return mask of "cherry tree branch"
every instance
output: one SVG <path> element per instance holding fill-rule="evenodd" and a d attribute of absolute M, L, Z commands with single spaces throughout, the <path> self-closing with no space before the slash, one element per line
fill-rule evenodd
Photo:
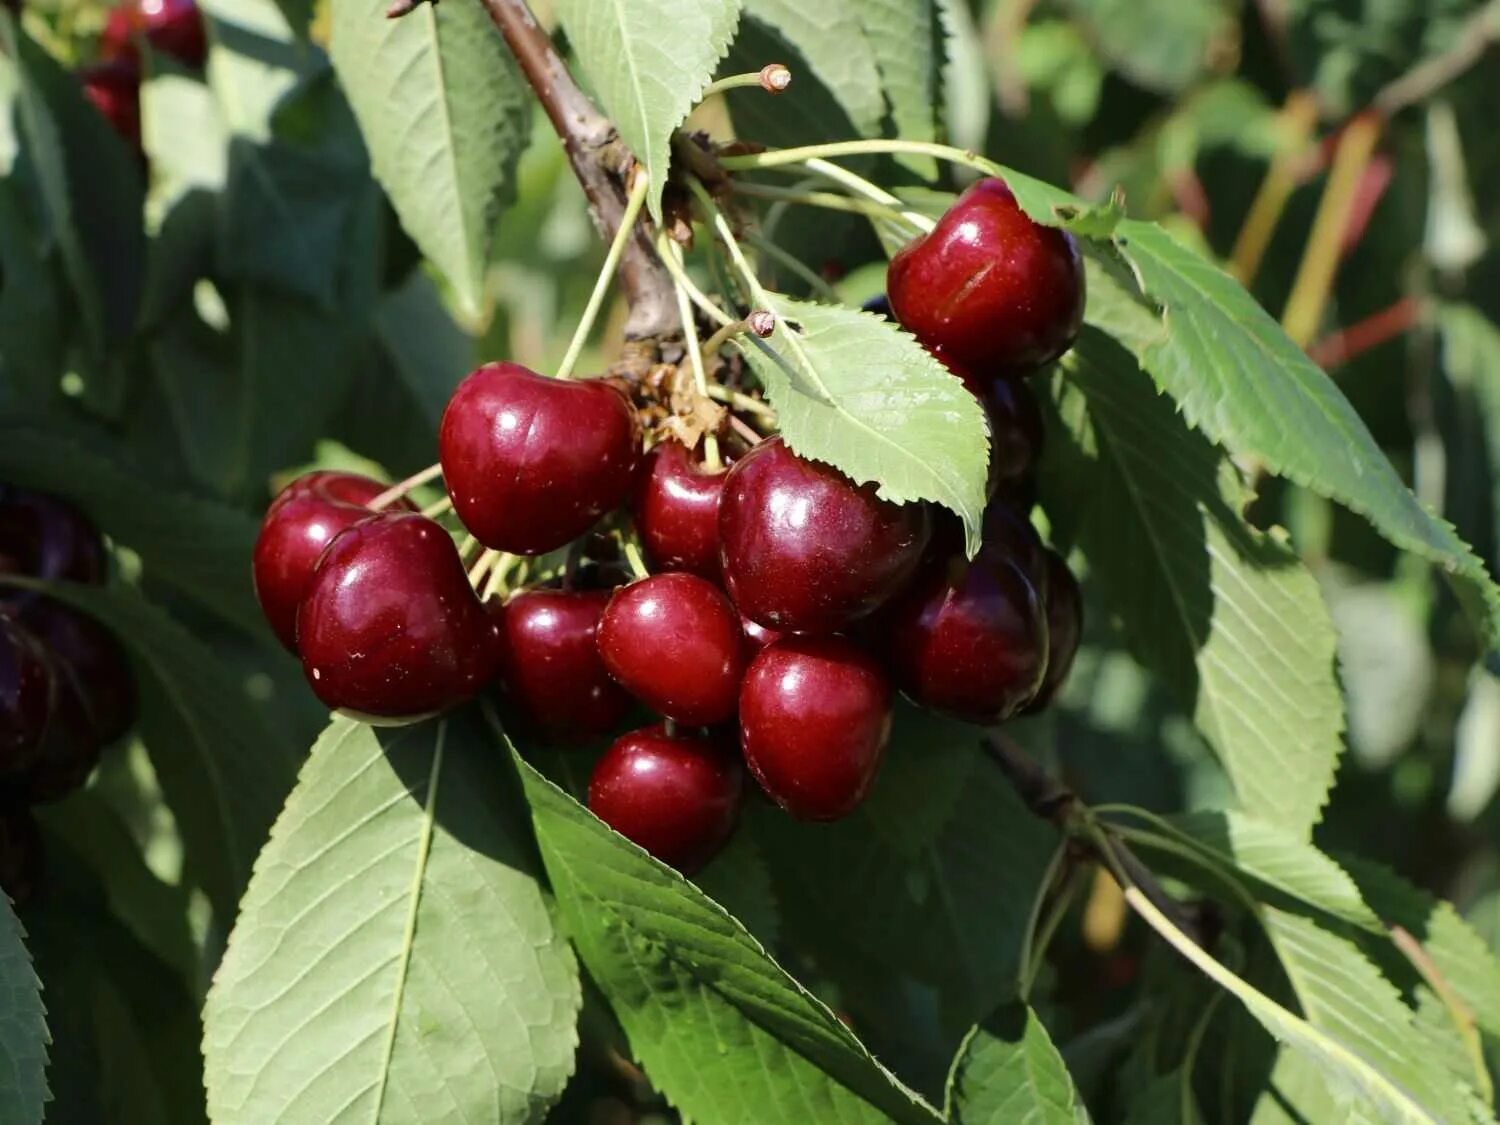
<path fill-rule="evenodd" d="M 635 162 L 611 121 L 598 110 L 579 87 L 524 0 L 480 0 L 504 38 L 562 142 L 569 163 L 586 196 L 594 223 L 606 241 L 612 240 L 622 221 L 628 198 L 627 178 Z M 682 334 L 671 278 L 654 253 L 646 218 L 642 215 L 621 260 L 621 283 L 631 310 L 625 328 L 626 340 L 652 342 Z"/>

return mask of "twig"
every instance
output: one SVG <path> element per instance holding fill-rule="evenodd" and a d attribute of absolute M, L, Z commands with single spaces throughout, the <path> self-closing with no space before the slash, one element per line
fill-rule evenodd
<path fill-rule="evenodd" d="M 1426 949 L 1413 935 L 1401 926 L 1395 925 L 1390 928 L 1391 940 L 1443 1003 L 1464 1045 L 1475 1074 L 1479 1090 L 1487 1103 L 1493 1100 L 1494 1089 L 1485 1059 L 1483 1046 L 1473 1011 L 1455 991 Z"/>
<path fill-rule="evenodd" d="M 594 221 L 604 239 L 611 240 L 621 224 L 628 196 L 623 178 L 635 163 L 612 123 L 597 110 L 574 80 L 524 0 L 482 0 L 484 7 L 503 36 L 561 140 L 570 165 L 584 191 Z M 624 329 L 627 340 L 655 341 L 678 335 L 681 330 L 671 278 L 652 252 L 651 237 L 645 223 L 639 221 L 621 262 L 622 287 L 631 310 Z"/>
<path fill-rule="evenodd" d="M 1399 337 L 1413 327 L 1422 317 L 1423 305 L 1418 298 L 1408 295 L 1400 298 L 1392 304 L 1346 328 L 1327 335 L 1308 349 L 1309 359 L 1329 371 L 1380 345 Z"/>
<path fill-rule="evenodd" d="M 1387 116 L 1392 116 L 1401 110 L 1426 98 L 1461 75 L 1479 61 L 1500 36 L 1500 6 L 1492 2 L 1482 6 L 1468 20 L 1455 36 L 1450 49 L 1419 64 L 1380 90 L 1371 102 L 1373 108 Z"/>

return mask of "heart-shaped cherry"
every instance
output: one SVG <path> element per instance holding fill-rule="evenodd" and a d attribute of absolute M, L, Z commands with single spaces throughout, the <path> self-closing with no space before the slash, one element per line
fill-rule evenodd
<path fill-rule="evenodd" d="M 1071 345 L 1081 325 L 1085 298 L 1082 262 L 1071 234 L 1033 222 L 1020 208 L 1012 191 L 1000 180 L 989 177 L 970 186 L 939 221 L 933 231 L 902 248 L 889 263 L 886 288 L 895 318 L 936 354 L 974 372 L 993 372 L 1014 377 L 1029 374 L 1062 355 Z"/>
<path fill-rule="evenodd" d="M 64 501 L 49 495 L 7 486 L 0 486 L 0 574 L 8 573 L 51 581 L 62 580 L 90 584 L 102 583 L 105 573 L 105 551 L 99 532 L 79 511 Z M 13 603 L 26 600 L 17 590 L 5 591 L 5 599 Z"/>
<path fill-rule="evenodd" d="M 287 649 L 296 652 L 296 613 L 322 552 L 337 534 L 371 514 L 367 505 L 387 489 L 385 485 L 369 477 L 347 472 L 317 471 L 294 479 L 272 502 L 262 522 L 253 557 L 254 587 L 269 625 Z M 404 499 L 391 505 L 391 510 L 414 510 Z"/>
<path fill-rule="evenodd" d="M 548 552 L 576 538 L 632 493 L 641 458 L 639 422 L 632 404 L 616 386 L 599 379 L 562 380 L 546 378 L 514 363 L 491 363 L 468 375 L 454 392 L 442 419 L 439 442 L 444 479 L 459 518 L 481 543 L 493 549 L 528 555 Z"/>
<path fill-rule="evenodd" d="M 711 726 L 734 716 L 747 648 L 735 607 L 715 585 L 695 575 L 676 572 L 651 576 L 615 592 L 602 619 L 598 635 L 599 652 L 609 673 L 624 687 L 656 712 L 689 726 Z"/>
<path fill-rule="evenodd" d="M 1030 713 L 1043 709 L 1051 703 L 1065 682 L 1073 664 L 1081 639 L 1083 624 L 1083 610 L 1082 593 L 1077 580 L 1061 555 L 1049 549 L 1046 553 L 1046 591 L 1044 600 L 1049 639 L 1048 663 L 1042 684 L 1035 697 L 1025 710 Z"/>
<path fill-rule="evenodd" d="M 891 689 L 884 673 L 868 654 L 843 637 L 791 637 L 769 644 L 750 662 L 741 687 L 740 724 L 743 753 L 751 772 L 773 800 L 799 820 L 833 820 L 849 814 L 863 800 L 877 772 L 889 736 L 891 715 Z"/>
<path fill-rule="evenodd" d="M 589 783 L 588 807 L 598 818 L 664 863 L 689 876 L 708 862 L 725 844 L 735 828 L 743 786 L 743 767 L 732 750 L 706 737 L 667 733 L 663 727 L 656 726 L 628 733 L 613 743 L 596 764 Z"/>
<path fill-rule="evenodd" d="M 55 663 L 77 684 L 94 739 L 101 745 L 111 744 L 123 736 L 134 723 L 136 712 L 135 686 L 129 663 L 122 649 L 111 632 L 93 619 L 51 599 L 43 599 L 26 607 L 21 616 L 24 626 L 50 652 Z"/>
<path fill-rule="evenodd" d="M 37 640 L 17 622 L 8 616 L 0 614 L 0 777 L 13 777 L 25 770 L 34 760 L 45 735 L 56 693 L 53 666 Z"/>
<path fill-rule="evenodd" d="M 706 470 L 682 443 L 668 438 L 649 452 L 633 507 L 635 525 L 647 558 L 655 570 L 686 571 L 716 582 L 720 576 L 718 512 L 727 472 Z"/>
<path fill-rule="evenodd" d="M 613 731 L 632 706 L 630 696 L 611 678 L 600 657 L 596 640 L 600 621 L 612 593 L 607 590 L 569 590 L 535 589 L 519 592 L 504 603 L 490 603 L 499 629 L 500 679 L 502 690 L 524 718 L 551 740 L 575 743 Z"/>
<path fill-rule="evenodd" d="M 968 561 L 959 553 L 934 560 L 908 589 L 892 601 L 881 613 L 873 631 L 897 687 L 923 707 L 970 722 L 991 724 L 1014 715 L 1037 695 L 1047 664 L 1048 638 L 1042 601 L 1026 574 L 998 548 L 987 545 L 976 560 Z"/>
<path fill-rule="evenodd" d="M 100 42 L 101 58 L 138 61 L 137 36 L 144 36 L 154 50 L 170 55 L 191 67 L 201 67 L 206 59 L 207 41 L 203 18 L 195 0 L 127 0 L 110 11 Z"/>
<path fill-rule="evenodd" d="M 306 591 L 298 614 L 297 639 L 304 670 L 316 695 L 328 706 L 378 716 L 409 716 L 439 711 L 470 698 L 494 676 L 498 648 L 495 623 L 473 592 L 452 539 L 438 523 L 412 512 L 379 512 L 346 529 L 329 544 Z"/>
<path fill-rule="evenodd" d="M 858 485 L 832 467 L 798 457 L 777 436 L 759 443 L 728 472 L 720 513 L 720 535 L 725 582 L 734 603 L 745 616 L 767 627 L 794 632 L 833 632 L 876 609 L 909 579 L 919 562 L 930 533 L 929 515 L 923 505 L 896 505 L 879 498 L 874 484 Z"/>

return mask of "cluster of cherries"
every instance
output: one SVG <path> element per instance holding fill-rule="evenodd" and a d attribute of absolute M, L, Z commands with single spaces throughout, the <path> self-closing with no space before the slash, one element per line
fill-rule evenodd
<path fill-rule="evenodd" d="M 122 137 L 138 152 L 141 146 L 140 91 L 143 74 L 139 46 L 143 39 L 153 50 L 195 69 L 202 67 L 208 51 L 204 22 L 195 0 L 126 0 L 110 11 L 99 43 L 99 60 L 78 72 L 85 94 Z"/>
<path fill-rule="evenodd" d="M 41 862 L 40 837 L 29 807 L 62 798 L 82 786 L 105 748 L 125 734 L 135 721 L 135 693 L 128 663 L 113 635 L 92 619 L 34 591 L 0 584 L 0 885 L 18 903 L 30 897 Z M 0 485 L 0 574 L 101 585 L 107 576 L 107 557 L 100 534 L 78 511 L 54 497 Z"/>
<path fill-rule="evenodd" d="M 254 558 L 257 589 L 272 627 L 300 657 L 313 690 L 328 705 L 376 717 L 437 713 L 495 682 L 522 720 L 559 743 L 612 734 L 638 701 L 665 720 L 619 737 L 595 764 L 587 804 L 600 818 L 662 860 L 688 873 L 710 859 L 734 830 L 746 766 L 768 795 L 796 818 L 827 821 L 849 814 L 868 792 L 888 739 L 894 690 L 943 715 L 988 725 L 1046 704 L 1068 672 L 1082 627 L 1079 588 L 1062 559 L 1041 544 L 1027 515 L 1041 427 L 1039 406 L 1022 377 L 1063 354 L 1080 325 L 1084 289 L 1077 251 L 1066 234 L 1031 223 L 1002 182 L 988 179 L 967 190 L 932 232 L 895 256 L 888 274 L 889 310 L 982 399 L 992 420 L 991 497 L 979 556 L 967 559 L 957 522 L 924 504 L 894 505 L 829 466 L 797 456 L 778 435 L 758 441 L 725 469 L 707 469 L 676 439 L 661 440 L 643 457 L 640 418 L 626 394 L 608 380 L 555 381 L 508 362 L 482 366 L 458 386 L 441 421 L 439 462 L 456 515 L 478 542 L 493 550 L 534 557 L 576 541 L 613 510 L 628 504 L 651 574 L 634 581 L 575 582 L 524 589 L 503 601 L 480 602 L 449 532 L 402 501 L 371 514 L 380 483 L 344 473 L 315 473 L 293 482 L 269 508 Z"/>

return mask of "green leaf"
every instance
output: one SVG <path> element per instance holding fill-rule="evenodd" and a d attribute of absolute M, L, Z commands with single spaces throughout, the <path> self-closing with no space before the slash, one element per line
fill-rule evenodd
<path fill-rule="evenodd" d="M 6 896 L 0 893 L 0 1119 L 20 1125 L 42 1122 L 44 1103 L 49 1097 L 45 1073 L 50 1039 L 46 1025 L 40 983 L 23 939 L 23 929 Z"/>
<path fill-rule="evenodd" d="M 475 342 L 453 320 L 444 307 L 436 286 L 422 271 L 414 271 L 404 283 L 383 297 L 374 314 L 375 332 L 399 377 L 421 408 L 424 424 L 435 434 L 448 401 L 459 381 L 475 366 Z"/>
<path fill-rule="evenodd" d="M 1450 581 L 1489 639 L 1500 633 L 1500 591 L 1472 550 L 1443 519 L 1424 508 L 1400 479 L 1339 387 L 1290 340 L 1271 317 L 1228 275 L 1154 224 L 1125 219 L 1115 229 L 1114 245 L 1133 271 L 1150 309 L 1123 288 L 1112 293 L 1097 285 L 1104 271 L 1092 271 L 1088 320 L 1118 337 L 1174 400 L 1189 423 L 1234 454 L 1258 459 L 1271 471 L 1343 505 L 1367 519 L 1389 542 L 1434 564 Z M 1138 304 L 1134 311 L 1121 308 L 1126 301 Z"/>
<path fill-rule="evenodd" d="M 1005 1004 L 970 1032 L 956 1057 L 948 1088 L 948 1117 L 956 1125 L 1080 1125 L 1090 1118 L 1061 1057 L 1040 1020 L 1030 1006 L 1018 1001 Z"/>
<path fill-rule="evenodd" d="M 505 784 L 504 765 L 475 715 L 462 713 L 424 724 L 380 729 L 337 718 L 319 739 L 260 859 L 207 1003 L 204 1049 L 211 1116 L 218 1123 L 351 1119 L 381 1122 L 540 1122 L 572 1073 L 581 995 L 575 960 L 554 926 L 529 845 Z"/>
<path fill-rule="evenodd" d="M 480 3 L 423 4 L 398 21 L 385 18 L 386 0 L 335 0 L 332 6 L 332 59 L 362 130 L 375 175 L 386 190 L 407 232 L 447 277 L 465 308 L 476 313 L 481 304 L 500 212 L 514 195 L 515 165 L 529 138 L 530 94 L 521 79 L 512 56 Z"/>
<path fill-rule="evenodd" d="M 864 23 L 864 0 L 824 0 L 816 4 L 800 3 L 796 0 L 744 0 L 745 15 L 768 28 L 801 54 L 803 63 L 820 85 L 832 94 L 858 135 L 877 136 L 886 110 L 879 60 Z M 809 76 L 797 73 L 802 68 L 791 60 L 765 59 L 760 62 L 784 61 L 794 69 L 791 88 L 765 107 L 768 113 L 783 114 L 796 110 L 797 85 Z M 759 94 L 763 103 L 769 101 L 761 91 L 749 90 L 742 93 L 750 98 Z M 905 44 L 908 50 L 921 50 L 918 44 Z M 750 133 L 751 139 L 759 139 L 759 133 Z M 737 105 L 748 99 L 740 97 Z"/>
<path fill-rule="evenodd" d="M 1347 1120 L 1433 1125 L 1463 1118 L 1446 1116 L 1452 1100 L 1430 1090 L 1420 1074 L 1415 1076 L 1393 1042 L 1410 1035 L 1410 1015 L 1372 967 L 1353 965 L 1340 949 L 1326 947 L 1331 937 L 1304 920 L 1275 912 L 1281 929 L 1283 957 L 1300 952 L 1292 943 L 1307 938 L 1309 958 L 1297 958 L 1305 996 L 1319 1019 L 1339 1015 L 1336 1008 L 1322 1006 L 1341 985 L 1372 989 L 1378 1013 L 1358 1024 L 1321 1027 L 1287 1009 L 1230 971 L 1194 943 L 1134 887 L 1125 892 L 1132 907 L 1182 955 L 1242 1003 L 1247 1011 L 1274 1037 L 1316 1069 Z M 1333 955 L 1337 962 L 1320 971 L 1316 957 L 1320 951 Z M 1356 991 L 1346 1002 L 1357 1006 L 1365 994 Z M 1390 1004 L 1405 1014 L 1405 1019 L 1390 1009 Z M 1381 1021 L 1394 1017 L 1389 1025 Z"/>
<path fill-rule="evenodd" d="M 894 134 L 906 140 L 937 141 L 942 61 L 936 0 L 862 0 L 855 9 L 875 55 Z M 938 165 L 934 158 L 908 155 L 896 158 L 926 179 L 936 179 Z"/>
<path fill-rule="evenodd" d="M 1295 831 L 1233 811 L 1205 811 L 1160 818 L 1136 809 L 1128 813 L 1164 830 L 1172 840 L 1191 849 L 1200 861 L 1216 867 L 1227 878 L 1257 884 L 1360 928 L 1384 934 L 1380 920 L 1367 904 L 1354 880 L 1343 868 Z M 1154 845 L 1148 837 L 1139 838 L 1140 847 L 1150 850 Z"/>
<path fill-rule="evenodd" d="M 66 583 L 16 583 L 38 588 L 106 625 L 134 657 L 140 711 L 139 730 L 167 800 L 183 834 L 189 861 L 221 919 L 229 920 L 250 875 L 251 867 L 295 774 L 297 756 L 208 647 L 129 586 L 102 588 Z"/>
<path fill-rule="evenodd" d="M 735 33 L 740 14 L 740 0 L 558 0 L 558 14 L 582 68 L 597 93 L 606 115 L 614 122 L 623 140 L 651 177 L 646 203 L 653 218 L 661 221 L 661 199 L 670 160 L 670 138 L 701 95 Z"/>
<path fill-rule="evenodd" d="M 654 1085 L 688 1118 L 718 1123 L 907 1122 L 935 1125 L 938 1115 L 883 1068 L 833 1014 L 792 979 L 732 917 L 681 877 L 602 824 L 516 754 L 516 760 L 530 804 L 542 855 L 570 935 L 591 975 L 605 993 Z"/>
<path fill-rule="evenodd" d="M 744 353 L 777 410 L 786 444 L 800 455 L 831 464 L 858 482 L 876 481 L 881 497 L 899 504 L 926 500 L 941 504 L 959 515 L 967 530 L 970 553 L 977 552 L 984 504 L 988 441 L 985 417 L 975 398 L 910 336 L 882 318 L 847 308 L 814 304 L 772 294 L 770 300 L 779 320 L 769 342 L 752 338 Z"/>
<path fill-rule="evenodd" d="M 111 450 L 103 441 L 86 439 L 81 432 L 49 428 L 30 421 L 0 422 L 0 481 L 62 496 L 78 506 L 108 536 L 139 554 L 147 578 L 174 588 L 208 610 L 259 635 L 267 632 L 253 593 L 249 562 L 257 532 L 257 521 L 238 511 L 184 494 Z"/>
<path fill-rule="evenodd" d="M 1081 22 L 1091 42 L 1115 68 L 1138 85 L 1168 95 L 1182 90 L 1207 72 L 1215 54 L 1237 47 L 1237 9 L 1221 0 L 1068 0 L 1065 4 Z"/>
<path fill-rule="evenodd" d="M 1285 543 L 1252 529 L 1238 516 L 1249 494 L 1231 464 L 1201 436 L 1191 431 L 1121 349 L 1091 328 L 1079 339 L 1066 378 L 1055 383 L 1058 423 L 1052 426 L 1042 472 L 1043 503 L 1061 541 L 1079 544 L 1089 559 L 1093 586 L 1123 623 L 1132 652 L 1178 696 L 1230 775 L 1243 810 L 1268 823 L 1305 836 L 1316 821 L 1331 786 L 1341 747 L 1343 710 L 1334 673 L 1335 635 L 1317 585 Z"/>

